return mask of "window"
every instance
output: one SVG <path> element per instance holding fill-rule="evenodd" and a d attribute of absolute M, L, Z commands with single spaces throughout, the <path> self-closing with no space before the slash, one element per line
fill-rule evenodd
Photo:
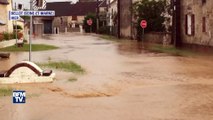
<path fill-rule="evenodd" d="M 23 9 L 23 5 L 22 4 L 18 4 L 18 10 L 22 10 Z"/>
<path fill-rule="evenodd" d="M 63 18 L 62 17 L 60 18 L 61 24 L 63 24 Z"/>
<path fill-rule="evenodd" d="M 202 31 L 205 32 L 206 32 L 206 17 L 203 17 L 202 20 Z"/>
<path fill-rule="evenodd" d="M 72 20 L 73 20 L 77 21 L 77 16 L 72 16 Z"/>
<path fill-rule="evenodd" d="M 43 5 L 43 0 L 36 0 L 36 6 L 38 7 L 42 7 Z"/>
<path fill-rule="evenodd" d="M 193 14 L 187 14 L 185 18 L 186 18 L 185 23 L 185 29 L 187 30 L 185 30 L 187 35 L 194 35 L 195 33 L 195 15 Z"/>

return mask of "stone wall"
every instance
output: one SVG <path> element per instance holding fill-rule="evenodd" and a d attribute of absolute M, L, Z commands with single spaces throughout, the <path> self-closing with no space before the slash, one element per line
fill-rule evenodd
<path fill-rule="evenodd" d="M 132 1 L 130 0 L 120 0 L 120 16 L 121 14 L 120 21 L 120 27 L 121 37 L 126 37 L 130 38 L 131 36 L 131 31 L 132 17 L 131 13 L 130 8 L 132 4 Z"/>
<path fill-rule="evenodd" d="M 77 20 L 72 20 L 72 16 L 64 16 L 60 17 L 55 17 L 53 21 L 53 29 L 58 28 L 59 28 L 59 32 L 80 32 L 80 25 L 82 26 L 84 18 L 84 16 L 77 16 Z"/>
<path fill-rule="evenodd" d="M 152 32 L 148 33 L 145 33 L 144 38 L 145 41 L 152 43 L 166 44 L 170 44 L 171 42 L 171 33 L 157 32 Z"/>
<path fill-rule="evenodd" d="M 211 0 L 206 0 L 206 3 L 202 3 L 202 0 L 182 0 L 181 3 L 181 20 L 182 24 L 181 29 L 182 33 L 181 34 L 183 41 L 183 43 L 192 44 L 202 45 L 209 46 L 213 46 L 213 10 L 212 5 L 213 7 L 213 1 Z M 188 14 L 194 15 L 195 20 L 194 23 L 195 27 L 194 31 L 194 35 L 187 35 L 186 32 L 186 15 L 190 15 Z M 206 19 L 206 30 L 207 31 L 203 32 L 203 17 L 207 18 Z"/>

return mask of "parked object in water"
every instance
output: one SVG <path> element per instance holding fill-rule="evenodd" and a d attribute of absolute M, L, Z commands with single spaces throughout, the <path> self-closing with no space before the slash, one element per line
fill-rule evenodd
<path fill-rule="evenodd" d="M 0 53 L 0 58 L 9 58 L 10 57 L 10 53 Z"/>
<path fill-rule="evenodd" d="M 15 65 L 7 71 L 3 72 L 0 73 L 0 84 L 6 84 L 23 83 L 40 83 L 49 82 L 53 82 L 53 81 L 55 77 L 55 72 L 54 74 L 52 70 L 43 70 L 34 63 L 32 62 L 27 61 L 23 61 Z"/>

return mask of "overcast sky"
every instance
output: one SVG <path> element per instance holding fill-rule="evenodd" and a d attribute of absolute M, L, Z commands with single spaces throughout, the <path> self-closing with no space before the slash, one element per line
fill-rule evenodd
<path fill-rule="evenodd" d="M 17 3 L 18 4 L 19 3 L 24 4 L 24 8 L 29 8 L 29 4 L 30 0 L 13 0 L 13 3 Z M 63 1 L 61 2 L 66 1 L 70 1 L 75 2 L 79 0 L 45 0 L 48 2 L 59 2 Z"/>

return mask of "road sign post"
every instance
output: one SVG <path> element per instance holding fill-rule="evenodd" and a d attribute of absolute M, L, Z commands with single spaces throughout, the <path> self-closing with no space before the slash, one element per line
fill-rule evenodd
<path fill-rule="evenodd" d="M 140 24 L 140 25 L 142 28 L 143 29 L 142 34 L 142 42 L 144 38 L 144 30 L 147 26 L 147 21 L 146 20 L 142 20 Z"/>
<path fill-rule="evenodd" d="M 31 59 L 32 47 L 32 41 L 33 25 L 33 21 L 32 17 L 35 16 L 55 16 L 55 11 L 32 11 L 32 4 L 33 0 L 31 0 L 30 5 L 31 11 L 9 11 L 9 20 L 16 20 L 20 19 L 20 16 L 30 16 L 30 28 L 29 43 L 29 47 L 30 45 L 29 50 L 29 61 L 31 61 L 32 57 Z"/>
<path fill-rule="evenodd" d="M 29 61 L 31 61 L 31 57 L 32 47 L 32 32 L 33 28 L 31 27 L 33 27 L 33 23 L 32 16 L 30 16 L 30 29 L 29 42 L 30 47 L 29 48 Z M 34 9 L 32 8 L 33 4 L 32 6 L 33 0 L 30 0 L 30 10 Z"/>
<path fill-rule="evenodd" d="M 90 34 L 92 31 L 92 26 L 93 22 L 91 18 L 87 20 L 87 23 L 90 27 Z"/>
<path fill-rule="evenodd" d="M 30 0 L 30 11 L 9 11 L 9 20 L 19 20 L 20 18 L 20 16 L 30 16 L 30 28 L 29 43 L 29 61 L 31 61 L 32 44 L 32 40 L 33 24 L 33 16 L 55 16 L 55 11 L 34 11 L 32 10 L 45 9 L 46 7 L 46 0 Z M 16 32 L 17 30 L 17 24 L 16 26 Z M 16 8 L 16 5 L 15 6 Z"/>

